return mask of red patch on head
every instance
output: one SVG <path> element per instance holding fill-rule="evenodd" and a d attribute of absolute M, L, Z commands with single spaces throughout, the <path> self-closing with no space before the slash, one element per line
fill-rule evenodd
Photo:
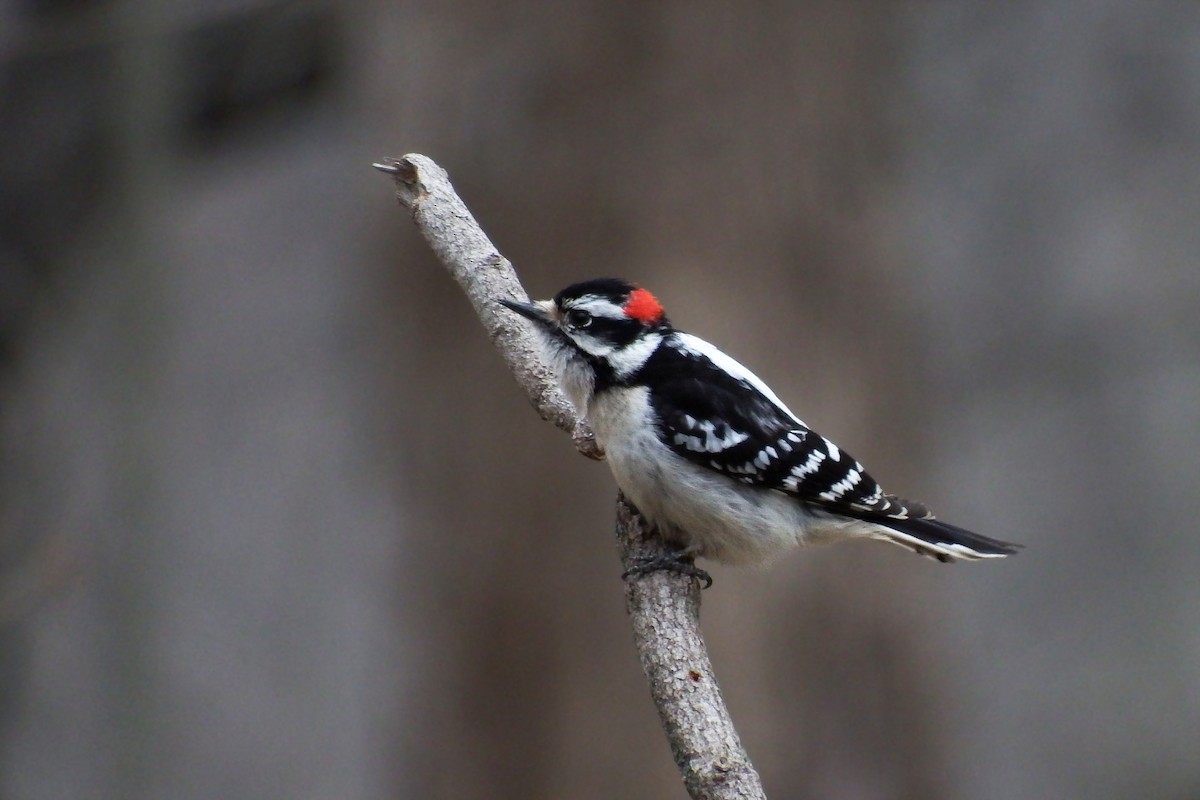
<path fill-rule="evenodd" d="M 627 315 L 649 325 L 659 320 L 663 315 L 663 308 L 657 300 L 648 290 L 637 288 L 630 293 L 626 302 L 622 308 Z"/>

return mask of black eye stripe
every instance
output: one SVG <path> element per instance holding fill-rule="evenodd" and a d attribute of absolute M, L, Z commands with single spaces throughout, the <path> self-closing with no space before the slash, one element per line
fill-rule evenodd
<path fill-rule="evenodd" d="M 619 347 L 629 344 L 637 338 L 641 331 L 641 325 L 636 320 L 628 319 L 617 320 L 606 317 L 595 316 L 591 318 L 591 323 L 587 328 L 587 334 L 597 338 L 602 338 Z"/>

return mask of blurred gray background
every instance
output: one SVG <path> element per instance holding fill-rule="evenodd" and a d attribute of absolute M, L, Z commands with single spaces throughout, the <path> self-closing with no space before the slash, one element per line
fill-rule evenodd
<path fill-rule="evenodd" d="M 677 324 L 719 344 L 761 374 L 807 421 L 857 455 L 890 490 L 926 500 L 948 520 L 1028 547 L 1002 564 L 943 566 L 887 546 L 847 545 L 798 553 L 760 572 L 715 567 L 716 586 L 704 594 L 704 628 L 741 734 L 773 798 L 1200 798 L 1200 544 L 1196 482 L 1200 436 L 1200 6 L 1177 2 L 904 3 L 492 2 L 5 0 L 0 6 L 0 789 L 4 800 L 132 798 L 684 798 L 631 645 L 612 537 L 612 478 L 532 412 L 371 161 L 418 150 L 438 160 L 535 296 L 587 277 L 622 276 L 653 288 Z"/>

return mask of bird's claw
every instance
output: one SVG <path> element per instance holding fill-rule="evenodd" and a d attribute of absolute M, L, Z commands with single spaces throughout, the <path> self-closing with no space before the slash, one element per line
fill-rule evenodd
<path fill-rule="evenodd" d="M 706 570 L 696 567 L 691 556 L 684 555 L 677 553 L 667 553 L 659 555 L 633 558 L 631 567 L 621 574 L 622 579 L 627 580 L 631 578 L 659 571 L 666 571 L 689 576 L 698 580 L 701 584 L 701 589 L 708 589 L 713 583 L 713 579 Z"/>

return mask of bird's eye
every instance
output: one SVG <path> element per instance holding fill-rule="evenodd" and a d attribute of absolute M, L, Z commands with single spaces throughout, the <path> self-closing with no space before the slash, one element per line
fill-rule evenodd
<path fill-rule="evenodd" d="M 578 309 L 567 312 L 567 320 L 570 325 L 575 328 L 586 328 L 591 324 L 593 317 L 588 311 Z"/>

